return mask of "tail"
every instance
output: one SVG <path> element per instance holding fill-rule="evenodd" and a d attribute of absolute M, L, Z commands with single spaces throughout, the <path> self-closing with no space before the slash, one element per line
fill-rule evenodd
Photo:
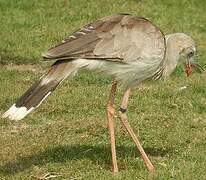
<path fill-rule="evenodd" d="M 37 107 L 50 95 L 52 91 L 54 91 L 57 86 L 68 76 L 73 75 L 77 72 L 77 68 L 74 67 L 70 62 L 65 60 L 66 61 L 60 60 L 62 61 L 57 61 L 52 65 L 50 69 L 40 80 L 35 83 L 18 99 L 16 103 L 11 106 L 2 116 L 4 118 L 8 118 L 12 120 L 19 120 L 23 119 L 23 118 Z"/>

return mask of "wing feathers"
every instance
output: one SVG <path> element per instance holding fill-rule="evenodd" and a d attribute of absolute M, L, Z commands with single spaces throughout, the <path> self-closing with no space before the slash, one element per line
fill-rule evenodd
<path fill-rule="evenodd" d="M 120 61 L 124 60 L 126 62 L 132 60 L 154 58 L 163 59 L 165 52 L 165 42 L 164 37 L 160 30 L 149 21 L 145 19 L 125 14 L 114 14 L 116 15 L 109 16 L 102 19 L 93 23 L 86 25 L 74 33 L 69 37 L 62 41 L 64 42 L 50 49 L 46 53 L 42 54 L 45 59 L 76 59 L 80 58 L 87 59 L 103 59 L 107 60 L 112 59 L 116 61 Z"/>
<path fill-rule="evenodd" d="M 65 43 L 61 43 L 61 44 L 53 48 L 52 48 L 42 55 L 44 58 L 49 59 L 56 59 L 66 57 L 72 57 L 76 54 L 80 54 L 80 53 L 84 54 L 86 52 L 91 51 L 93 50 L 93 46 L 97 43 L 99 39 L 97 35 L 95 33 L 91 33 L 93 34 L 85 35 L 83 37 L 76 39 L 75 39 L 72 41 L 66 41 Z"/>

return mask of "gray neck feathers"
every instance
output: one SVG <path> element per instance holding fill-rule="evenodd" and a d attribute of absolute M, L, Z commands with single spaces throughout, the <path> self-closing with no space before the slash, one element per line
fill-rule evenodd
<path fill-rule="evenodd" d="M 173 72 L 176 67 L 180 56 L 179 55 L 179 50 L 177 46 L 177 42 L 176 42 L 174 37 L 173 39 L 172 33 L 171 35 L 167 35 L 165 36 L 166 38 L 166 54 L 164 64 L 163 77 L 167 77 Z"/>

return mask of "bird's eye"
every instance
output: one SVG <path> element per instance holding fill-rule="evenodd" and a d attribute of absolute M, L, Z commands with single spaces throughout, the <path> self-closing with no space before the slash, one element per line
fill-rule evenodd
<path fill-rule="evenodd" d="M 194 51 L 192 51 L 188 53 L 188 57 L 191 58 L 193 55 L 194 57 Z"/>

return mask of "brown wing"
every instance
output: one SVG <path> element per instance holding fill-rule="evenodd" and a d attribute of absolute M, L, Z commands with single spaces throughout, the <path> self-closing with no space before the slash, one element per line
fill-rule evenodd
<path fill-rule="evenodd" d="M 164 56 L 165 48 L 165 43 L 164 36 L 159 29 L 147 20 L 143 18 L 133 16 L 126 14 L 114 14 L 116 15 L 109 16 L 102 19 L 93 23 L 87 24 L 83 28 L 78 30 L 71 35 L 56 46 L 51 48 L 46 53 L 42 54 L 45 59 L 70 59 L 74 58 L 95 59 L 114 59 L 118 61 L 127 60 L 135 60 L 141 58 L 155 57 L 158 56 L 161 60 Z"/>

